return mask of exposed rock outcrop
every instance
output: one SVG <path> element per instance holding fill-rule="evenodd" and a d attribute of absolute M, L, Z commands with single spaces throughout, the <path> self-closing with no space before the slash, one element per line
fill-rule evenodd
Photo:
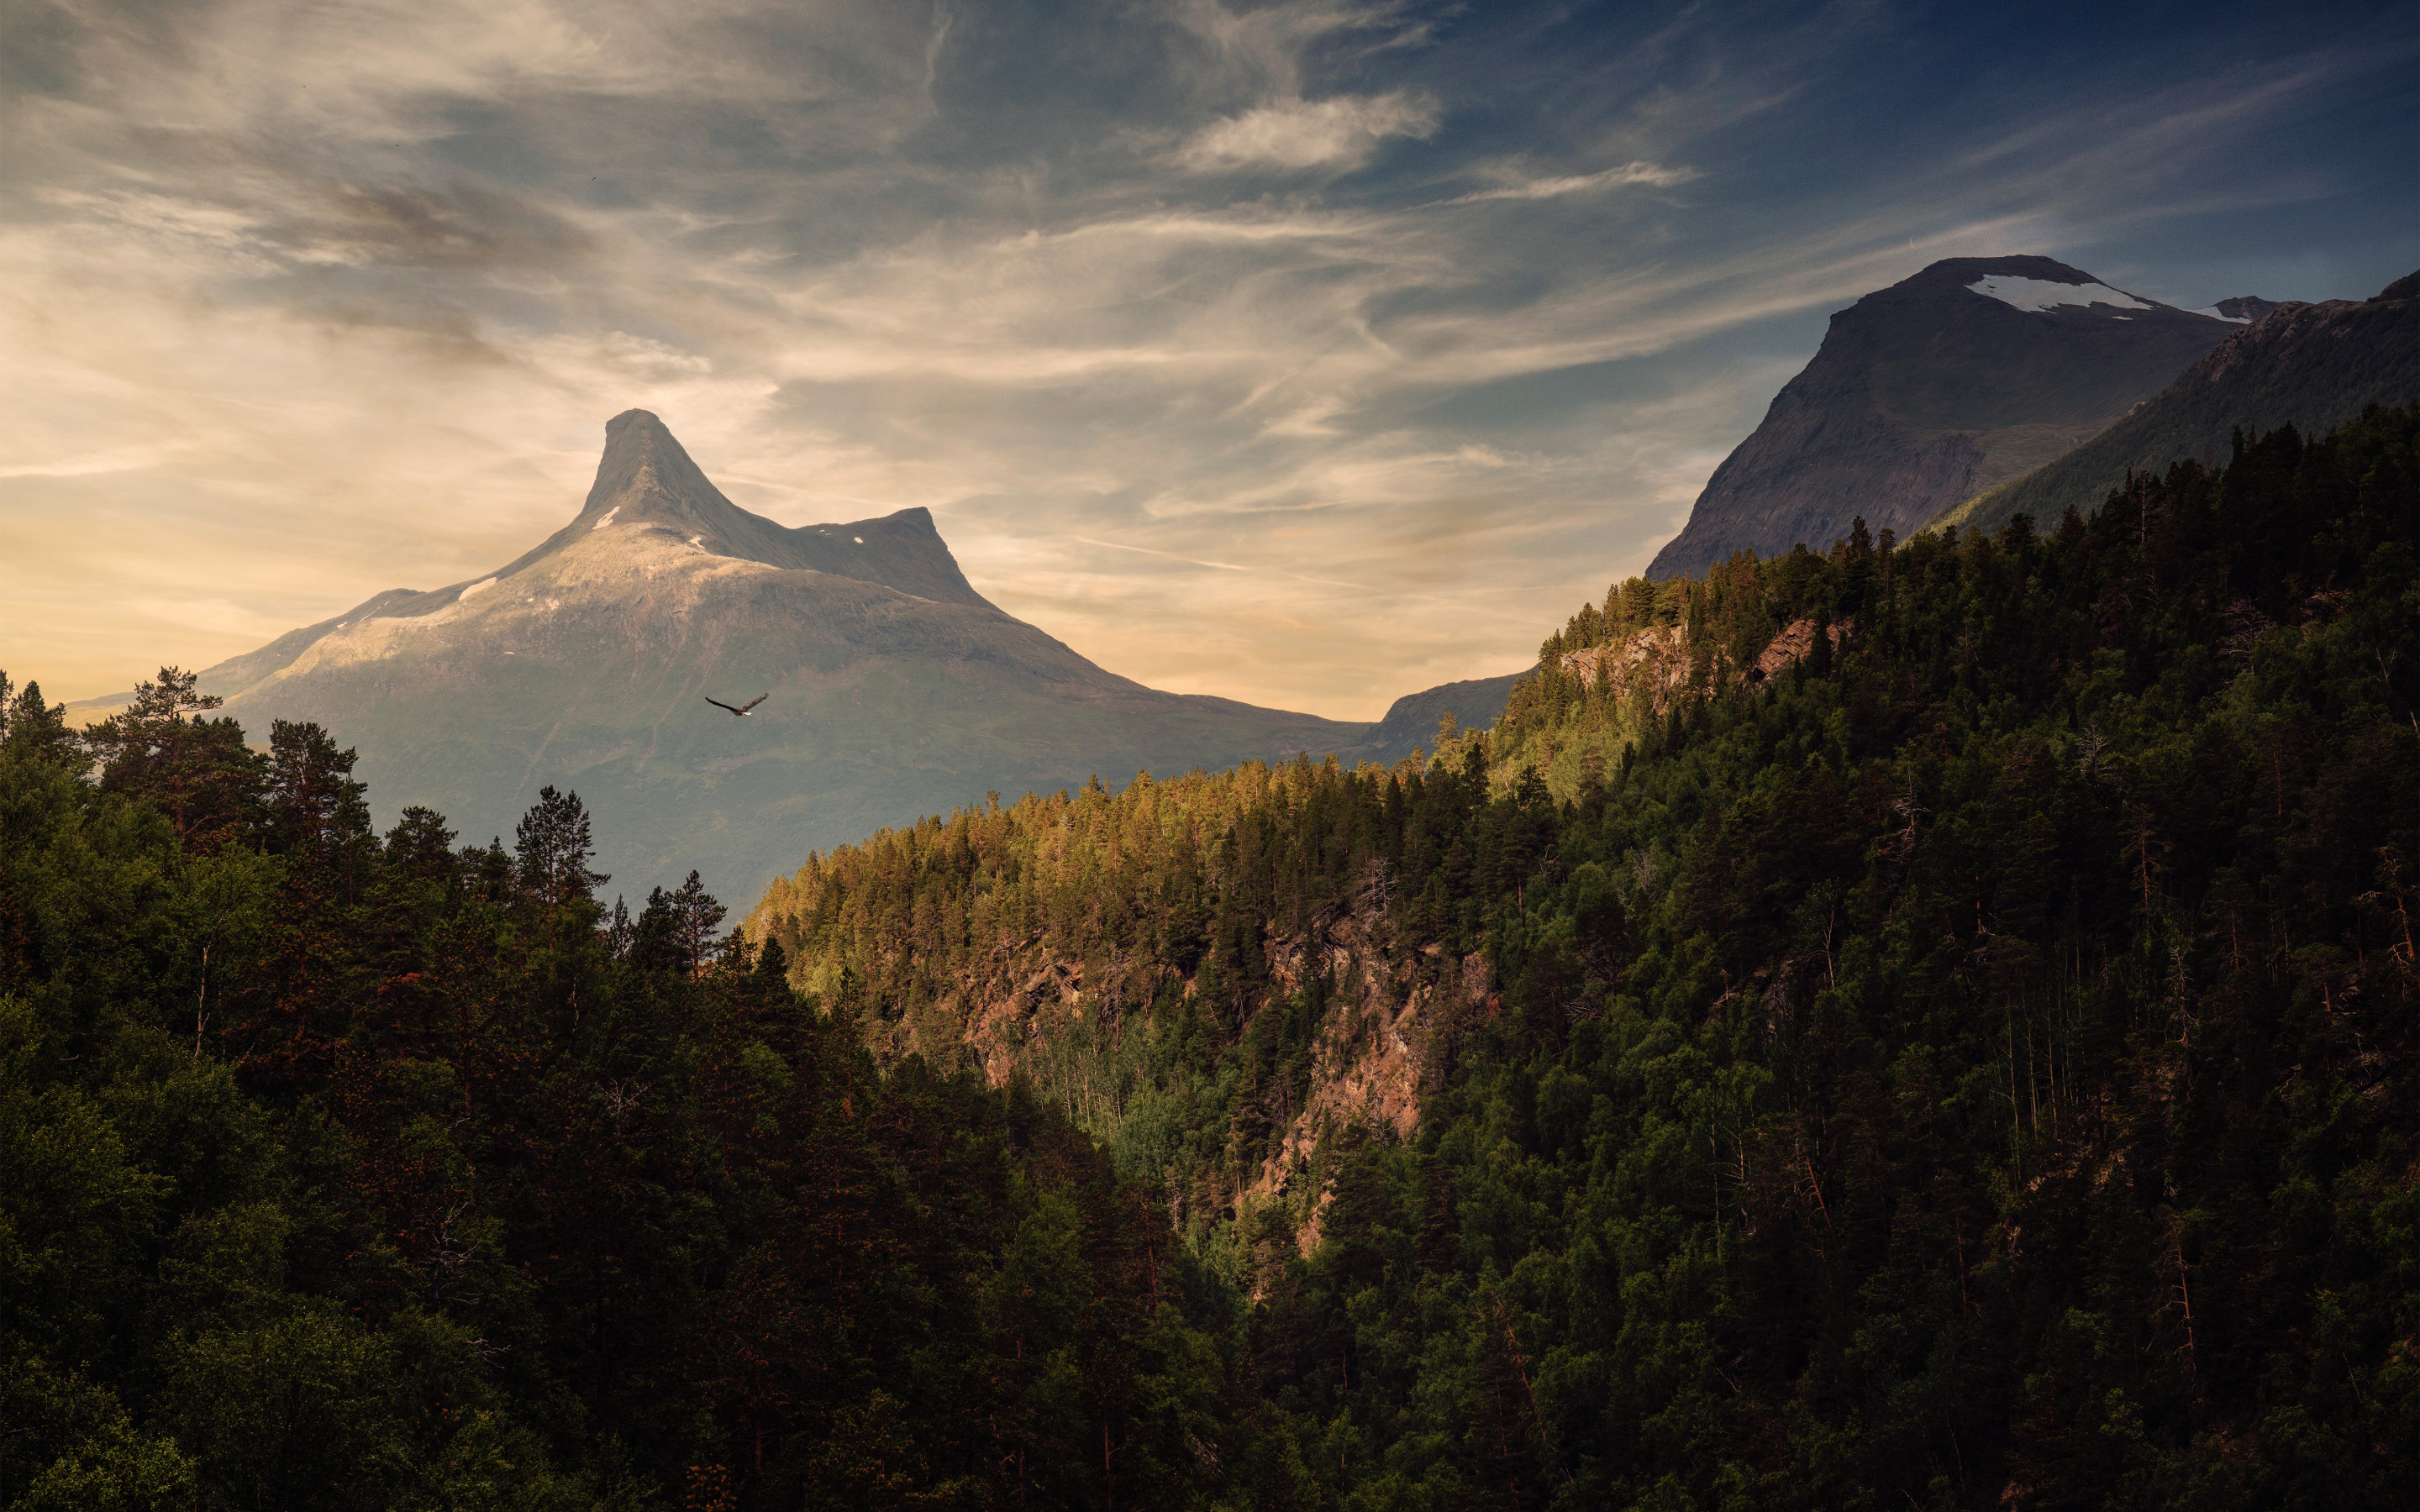
<path fill-rule="evenodd" d="M 1693 676 L 1703 679 L 1709 692 L 1733 665 L 1728 652 L 1710 647 L 1706 665 L 1697 666 L 1683 628 L 1675 625 L 1637 629 L 1618 643 L 1561 653 L 1559 666 L 1591 688 L 1614 687 L 1621 696 L 1647 697 L 1660 712 L 1670 694 L 1690 685 Z M 1813 620 L 1801 619 L 1785 627 L 1743 672 L 1746 681 L 1758 683 L 1772 677 L 1813 649 L 1815 628 Z M 1850 625 L 1836 624 L 1829 627 L 1829 637 L 1836 649 L 1854 633 Z"/>
<path fill-rule="evenodd" d="M 1171 1221 L 1181 1226 L 1201 1201 L 1226 1217 L 1280 1200 L 1305 1217 L 1296 1236 L 1308 1254 L 1328 1193 L 1302 1189 L 1324 1144 L 1351 1134 L 1406 1141 L 1417 1133 L 1420 1097 L 1441 1086 L 1457 1038 L 1499 1009 L 1483 956 L 1399 949 L 1386 910 L 1367 892 L 1354 907 L 1326 910 L 1299 933 L 1269 932 L 1261 943 L 1270 974 L 1264 1012 L 1283 1011 L 1279 1001 L 1324 980 L 1326 1005 L 1309 1045 L 1305 1093 L 1272 1085 L 1256 1093 L 1269 1130 L 1265 1155 L 1245 1161 L 1232 1188 L 1172 1195 Z M 1021 1075 L 1097 1128 L 1104 1111 L 1092 1100 L 1111 1095 L 1093 1082 L 1116 1061 L 1120 1036 L 1146 1032 L 1130 1020 L 1166 985 L 1192 994 L 1197 983 L 1130 975 L 1121 963 L 1093 963 L 1055 953 L 1036 939 L 959 973 L 954 991 L 926 1011 L 868 1026 L 869 1042 L 880 1057 L 919 1054 L 941 1065 L 970 1057 L 996 1087 Z"/>

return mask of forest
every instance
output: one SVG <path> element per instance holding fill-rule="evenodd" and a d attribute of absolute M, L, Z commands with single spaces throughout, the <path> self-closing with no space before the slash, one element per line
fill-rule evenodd
<path fill-rule="evenodd" d="M 2420 406 L 2375 409 L 2327 438 L 2241 435 L 2227 462 L 2133 477 L 2091 516 L 1730 560 L 1699 581 L 1619 583 L 1552 634 L 1500 719 L 1388 769 L 1302 760 L 992 801 L 814 856 L 735 923 L 702 881 L 613 903 L 576 795 L 543 790 L 511 839 L 478 843 L 420 809 L 380 834 L 337 735 L 280 721 L 257 746 L 174 668 L 95 730 L 8 687 L 0 785 L 0 1507 L 2103 1508 L 2400 1507 L 2420 1477 Z"/>

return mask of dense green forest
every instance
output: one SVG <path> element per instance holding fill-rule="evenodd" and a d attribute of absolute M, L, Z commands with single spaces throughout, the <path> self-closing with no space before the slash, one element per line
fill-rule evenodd
<path fill-rule="evenodd" d="M 733 932 L 702 884 L 608 906 L 577 797 L 542 793 L 511 843 L 463 846 L 420 810 L 380 837 L 329 733 L 280 723 L 259 751 L 171 671 L 111 725 L 79 735 L 30 687 L 7 702 L 0 812 L 0 1506 L 2258 1507 L 2405 1505 L 2420 1474 L 2420 1073 L 2413 1056 L 2420 809 L 2420 408 L 2374 411 L 2320 443 L 2286 430 L 2240 443 L 2227 466 L 2135 478 L 2092 517 L 1730 562 L 1695 584 L 1621 584 L 1552 637 L 1500 721 L 1389 770 L 1300 762 L 989 804 L 814 857 Z M 1358 1118 L 1344 1087 L 1409 1087 L 1417 1109 Z"/>

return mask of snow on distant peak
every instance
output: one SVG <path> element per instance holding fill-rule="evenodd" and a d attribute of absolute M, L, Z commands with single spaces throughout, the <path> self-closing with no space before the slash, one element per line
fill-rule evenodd
<path fill-rule="evenodd" d="M 608 514 L 592 527 L 592 532 L 600 531 L 610 526 L 618 513 L 618 503 Z"/>
<path fill-rule="evenodd" d="M 2194 308 L 2190 313 L 2196 314 L 2232 323 L 2250 324 L 2248 317 L 2225 315 L 2214 306 Z"/>
<path fill-rule="evenodd" d="M 2151 309 L 2160 307 L 2101 283 L 2071 285 L 2009 275 L 1991 275 L 1966 285 L 1972 291 L 1999 301 L 2020 310 L 2039 312 L 2060 306 L 2107 305 L 2121 309 Z"/>

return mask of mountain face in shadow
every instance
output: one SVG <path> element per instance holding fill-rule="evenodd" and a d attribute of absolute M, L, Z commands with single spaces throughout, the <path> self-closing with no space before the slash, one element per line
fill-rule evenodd
<path fill-rule="evenodd" d="M 2420 395 L 2420 271 L 2398 280 L 2367 301 L 2269 303 L 2263 312 L 2103 433 L 2053 463 L 1952 506 L 1931 524 L 1994 530 L 2019 513 L 2031 514 L 2042 528 L 2053 528 L 2070 506 L 2088 516 L 2133 472 L 2161 472 L 2180 458 L 2223 463 L 2230 456 L 2235 430 L 2267 431 L 2291 424 L 2311 438 L 2355 418 L 2371 403 L 2397 405 Z"/>
<path fill-rule="evenodd" d="M 1450 682 L 1397 699 L 1379 722 L 1370 727 L 1356 747 L 1338 751 L 1341 761 L 1364 761 L 1388 766 L 1410 756 L 1415 749 L 1431 752 L 1437 747 L 1441 717 L 1451 713 L 1458 727 L 1475 730 L 1494 725 L 1504 713 L 1512 688 L 1536 672 L 1534 668 L 1495 677 Z"/>
<path fill-rule="evenodd" d="M 1906 535 L 1957 501 L 2040 467 L 2102 431 L 2242 326 L 2131 295 L 2045 256 L 1945 259 L 1836 315 L 1814 360 L 1777 394 L 1761 424 L 1715 471 L 1684 529 L 1652 562 L 1651 579 L 1697 576 L 1743 547 L 1769 556 L 1802 542 L 1818 550 L 1848 533 L 1854 517 Z"/>
<path fill-rule="evenodd" d="M 958 806 L 1082 783 L 1355 748 L 1373 728 L 1212 698 L 1160 693 L 1104 670 L 976 594 L 922 507 L 845 524 L 787 528 L 741 509 L 718 491 L 656 415 L 634 409 L 613 419 L 595 486 L 575 520 L 494 575 L 430 592 L 393 591 L 203 672 L 200 683 L 256 733 L 276 717 L 315 720 L 361 754 L 358 768 L 383 817 L 414 803 L 444 812 L 468 842 L 510 833 L 541 784 L 577 789 L 591 810 L 611 891 L 639 894 L 699 866 L 725 896 L 748 897 L 817 850 Z M 768 695 L 745 719 L 705 702 L 738 703 Z"/>

